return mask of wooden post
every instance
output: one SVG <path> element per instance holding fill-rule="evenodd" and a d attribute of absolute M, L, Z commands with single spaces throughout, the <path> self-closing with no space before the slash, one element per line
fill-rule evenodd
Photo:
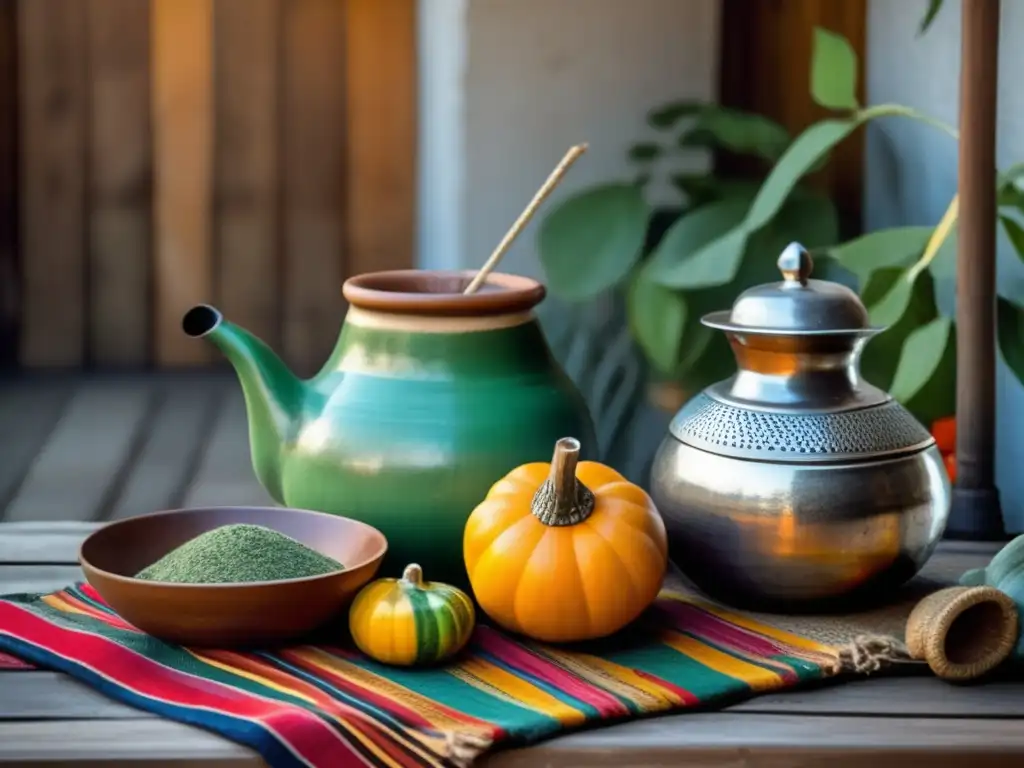
<path fill-rule="evenodd" d="M 960 218 L 957 263 L 957 444 L 956 448 L 957 478 L 947 536 L 951 538 L 986 540 L 1005 537 L 998 491 L 994 481 L 995 418 L 995 285 L 996 273 L 995 250 L 996 226 L 995 171 L 996 113 L 1000 1 L 996 0 L 962 0 L 959 168 Z"/>

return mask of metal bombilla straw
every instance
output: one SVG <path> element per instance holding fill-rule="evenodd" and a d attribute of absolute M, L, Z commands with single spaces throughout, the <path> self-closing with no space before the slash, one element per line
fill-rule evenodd
<path fill-rule="evenodd" d="M 951 511 L 945 537 L 976 540 L 998 540 L 1006 538 L 995 476 L 996 345 L 995 341 L 996 307 L 995 217 L 996 198 L 993 174 L 995 168 L 996 118 L 1000 0 L 962 0 L 959 166 L 960 219 L 956 270 L 957 292 L 956 323 L 957 342 L 956 443 L 957 480 L 953 490 Z"/>

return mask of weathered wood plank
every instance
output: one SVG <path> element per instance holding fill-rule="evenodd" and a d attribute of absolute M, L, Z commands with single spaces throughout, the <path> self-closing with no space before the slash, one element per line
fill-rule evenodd
<path fill-rule="evenodd" d="M 90 357 L 101 365 L 142 365 L 148 361 L 150 333 L 150 264 L 152 151 L 150 117 L 150 4 L 136 0 L 88 0 L 89 74 L 91 89 L 91 112 L 89 154 L 90 260 Z"/>
<path fill-rule="evenodd" d="M 201 459 L 205 441 L 211 429 L 221 400 L 233 383 L 221 378 L 196 377 L 165 380 L 160 387 L 160 400 L 150 428 L 146 431 L 137 462 L 108 518 L 117 519 L 180 506 Z"/>
<path fill-rule="evenodd" d="M 416 209 L 417 87 L 416 0 L 347 0 L 346 66 L 347 114 L 347 248 L 345 263 L 347 274 L 413 267 Z"/>
<path fill-rule="evenodd" d="M 37 593 L 57 591 L 85 579 L 81 569 L 76 565 L 0 565 L 0 594 Z"/>
<path fill-rule="evenodd" d="M 220 768 L 249 768 L 266 765 L 256 754 L 247 748 L 195 727 L 157 719 L 133 720 L 93 720 L 54 722 L 0 722 L 0 762 L 22 766 L 62 765 L 79 767 L 117 764 L 144 765 L 148 768 L 187 768 L 198 764 Z"/>
<path fill-rule="evenodd" d="M 51 521 L 43 523 L 0 523 L 0 564 L 75 564 L 78 560 L 78 552 L 82 542 L 86 537 L 99 527 L 99 523 L 85 522 Z M 0 584 L 0 592 L 4 588 Z"/>
<path fill-rule="evenodd" d="M 49 380 L 41 381 L 19 381 L 0 383 L 0 445 L 0 521 L 4 518 L 3 510 L 14 496 L 33 460 L 52 432 L 70 395 L 70 382 Z"/>
<path fill-rule="evenodd" d="M 795 716 L 791 715 L 747 715 L 720 713 L 694 713 L 632 722 L 565 736 L 529 748 L 497 753 L 479 764 L 495 768 L 534 768 L 542 765 L 568 768 L 627 765 L 631 768 L 667 768 L 671 766 L 730 766 L 844 768 L 863 768 L 867 763 L 878 768 L 893 768 L 926 764 L 930 766 L 1000 766 L 1000 762 L 1024 754 L 1024 730 L 1017 719 L 947 719 Z"/>
<path fill-rule="evenodd" d="M 108 494 L 116 491 L 120 470 L 131 457 L 136 441 L 144 428 L 152 393 L 146 379 L 126 380 L 100 380 L 85 381 L 76 391 L 48 441 L 29 470 L 17 494 L 6 510 L 5 519 L 9 521 L 50 520 L 93 520 L 100 516 L 104 506 L 112 501 Z"/>
<path fill-rule="evenodd" d="M 191 507 L 245 505 L 268 505 L 274 503 L 256 479 L 252 465 L 249 442 L 248 424 L 243 397 L 237 386 L 224 399 L 198 472 L 186 495 L 185 505 Z"/>
<path fill-rule="evenodd" d="M 314 372 L 327 358 L 336 340 L 343 314 L 342 284 L 345 229 L 345 96 L 342 78 L 345 64 L 345 3 L 334 0 L 291 0 L 283 7 L 283 127 L 282 146 L 284 263 L 287 269 L 283 302 L 283 348 L 286 359 L 302 376 Z"/>
<path fill-rule="evenodd" d="M 14 720 L 45 720 L 114 719 L 129 720 L 156 717 L 150 713 L 119 703 L 64 674 L 41 670 L 17 671 L 0 671 L 0 722 Z"/>
<path fill-rule="evenodd" d="M 180 328 L 182 315 L 193 303 L 213 301 L 213 274 L 210 249 L 211 219 L 213 36 L 212 0 L 152 0 L 152 49 L 156 235 L 155 240 L 155 319 L 156 361 L 163 366 L 198 364 L 212 359 L 208 346 L 185 337 Z"/>
<path fill-rule="evenodd" d="M 76 367 L 85 361 L 85 250 L 86 128 L 87 112 L 85 6 L 80 0 L 33 0 L 19 2 L 22 217 L 22 316 L 20 360 L 27 367 Z"/>
<path fill-rule="evenodd" d="M 278 164 L 281 31 L 281 0 L 215 0 L 216 59 L 216 146 L 214 183 L 217 286 L 219 307 L 225 315 L 276 348 L 280 341 L 280 316 L 278 254 L 280 245 L 278 206 L 279 180 Z"/>
<path fill-rule="evenodd" d="M 724 710 L 728 714 L 776 714 L 830 716 L 941 717 L 1024 719 L 1024 682 L 993 683 L 982 686 L 952 688 L 948 684 L 931 677 L 868 679 L 811 690 L 800 690 L 760 696 Z M 83 719 L 136 719 L 154 717 L 148 713 L 116 702 L 64 674 L 41 670 L 0 672 L 0 721 L 16 719 L 66 720 Z"/>
<path fill-rule="evenodd" d="M 16 366 L 20 319 L 19 215 L 18 166 L 19 162 L 18 55 L 17 3 L 13 0 L 4 0 L 0 5 L 0 369 Z"/>
<path fill-rule="evenodd" d="M 929 766 L 987 768 L 1024 755 L 1024 731 L 1016 720 L 994 719 L 954 720 L 942 719 L 790 716 L 696 713 L 634 722 L 566 736 L 523 749 L 496 753 L 478 763 L 495 768 L 554 766 L 562 768 L 628 765 L 632 768 L 753 765 L 763 768 L 790 766 L 825 768 L 861 768 L 867 761 L 880 768 L 903 768 L 927 757 Z M 157 719 L 0 723 L 0 762 L 34 766 L 44 762 L 71 765 L 94 764 L 100 761 L 155 761 L 209 761 L 214 765 L 246 766 L 263 764 L 246 748 L 195 728 Z"/>

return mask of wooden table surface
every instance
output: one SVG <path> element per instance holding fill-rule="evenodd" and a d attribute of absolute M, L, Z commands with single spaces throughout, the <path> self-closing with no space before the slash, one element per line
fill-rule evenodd
<path fill-rule="evenodd" d="M 481 762 L 486 765 L 525 768 L 552 766 L 769 766 L 893 766 L 986 766 L 1024 757 L 1024 682 L 999 682 L 973 687 L 954 687 L 927 676 L 870 679 L 758 697 L 720 712 L 687 713 L 608 727 L 555 739 L 535 747 L 499 753 Z M 0 762 L 26 766 L 59 765 L 258 766 L 262 762 L 248 749 L 198 729 L 166 721 L 117 703 L 58 673 L 35 671 L 0 671 Z M 53 590 L 81 577 L 76 561 L 78 542 L 97 525 L 93 522 L 0 523 L 0 593 Z M 984 561 L 984 554 L 965 555 L 962 549 L 937 553 L 928 569 L 933 573 L 948 571 L 946 560 L 958 569 Z"/>
<path fill-rule="evenodd" d="M 0 381 L 0 593 L 55 590 L 81 577 L 76 560 L 79 541 L 101 521 L 183 505 L 268 503 L 251 472 L 242 400 L 230 377 L 176 376 L 64 378 Z M 1024 757 L 1024 682 L 995 682 L 983 686 L 953 687 L 927 676 L 870 679 L 759 697 L 719 712 L 695 712 L 617 725 L 558 738 L 534 747 L 498 753 L 480 762 L 486 766 L 524 768 L 600 766 L 763 766 L 904 768 L 919 765 L 930 768 L 1004 766 Z M 59 674 L 35 671 L 0 671 L 0 763 L 39 768 L 43 766 L 257 766 L 262 762 L 248 749 L 201 730 L 160 719 L 116 703 Z M 963 546 L 936 554 L 928 568 L 934 574 L 954 573 L 985 561 L 985 553 L 966 554 Z"/>

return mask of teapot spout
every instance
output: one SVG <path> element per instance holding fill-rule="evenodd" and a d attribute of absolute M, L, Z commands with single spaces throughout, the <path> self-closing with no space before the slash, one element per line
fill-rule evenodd
<path fill-rule="evenodd" d="M 281 462 L 282 450 L 293 438 L 298 429 L 307 388 L 265 343 L 244 329 L 225 320 L 220 312 L 211 306 L 203 304 L 192 308 L 183 316 L 182 327 L 185 334 L 193 338 L 206 338 L 218 348 L 232 365 L 242 386 L 247 412 L 253 468 L 259 481 L 275 500 L 282 503 Z"/>

